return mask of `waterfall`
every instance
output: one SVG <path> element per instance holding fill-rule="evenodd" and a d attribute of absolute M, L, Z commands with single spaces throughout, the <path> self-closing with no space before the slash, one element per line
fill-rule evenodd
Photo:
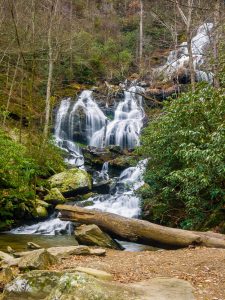
<path fill-rule="evenodd" d="M 55 138 L 57 145 L 68 153 L 68 157 L 66 160 L 69 164 L 73 165 L 82 166 L 84 163 L 82 152 L 79 146 L 76 142 L 89 143 L 93 134 L 104 126 L 106 121 L 106 117 L 95 102 L 92 97 L 92 91 L 86 90 L 81 93 L 81 94 L 76 102 L 72 102 L 71 98 L 63 99 L 57 112 L 55 124 Z"/>
<path fill-rule="evenodd" d="M 138 86 L 132 86 L 129 90 L 124 92 L 125 93 L 124 100 L 119 103 L 115 111 L 114 120 L 110 122 L 104 127 L 95 133 L 91 138 L 90 145 L 99 148 L 110 145 L 119 145 L 123 149 L 128 148 L 133 148 L 139 144 L 139 137 L 141 129 L 143 125 L 142 121 L 144 116 L 144 111 L 142 107 L 142 97 L 140 94 L 144 92 L 144 89 Z"/>
<path fill-rule="evenodd" d="M 139 197 L 134 192 L 144 184 L 143 178 L 143 174 L 145 170 L 147 163 L 148 159 L 146 159 L 139 162 L 136 167 L 131 167 L 124 170 L 121 174 L 115 185 L 114 189 L 112 190 L 110 195 L 98 195 L 88 199 L 88 201 L 92 201 L 95 203 L 91 206 L 86 207 L 92 209 L 99 209 L 103 211 L 110 212 L 121 215 L 121 216 L 128 217 L 132 218 L 140 216 L 141 209 L 140 208 L 140 201 Z"/>
<path fill-rule="evenodd" d="M 83 165 L 84 161 L 80 147 L 75 142 L 83 142 L 98 147 L 102 147 L 108 145 L 118 145 L 122 148 L 133 148 L 139 144 L 139 136 L 143 123 L 144 111 L 142 105 L 142 96 L 138 95 L 144 92 L 143 88 L 136 86 L 132 86 L 129 90 L 124 92 L 124 98 L 117 106 L 115 113 L 114 120 L 110 122 L 106 122 L 107 118 L 94 100 L 91 91 L 83 91 L 75 103 L 71 98 L 63 99 L 57 112 L 55 123 L 55 139 L 58 146 L 67 151 L 68 155 L 67 162 L 79 166 Z M 140 213 L 139 199 L 135 192 L 143 183 L 143 173 L 148 160 L 145 160 L 138 163 L 137 167 L 131 167 L 125 170 L 121 173 L 120 177 L 115 180 L 115 184 L 108 195 L 99 195 L 92 197 L 87 200 L 95 203 L 89 208 L 95 208 L 114 213 L 127 217 L 138 217 Z M 16 234 L 37 234 L 50 235 L 71 234 L 72 230 L 72 225 L 70 222 L 62 221 L 55 215 L 46 220 L 32 225 L 25 225 L 12 230 L 11 233 Z M 96 173 L 93 178 L 96 183 L 109 180 L 109 163 L 105 162 L 102 167 L 101 171 Z"/>
<path fill-rule="evenodd" d="M 199 27 L 196 34 L 192 39 L 191 44 L 192 42 L 192 51 L 194 63 L 194 67 L 196 71 L 196 77 L 198 81 L 207 81 L 212 83 L 213 79 L 213 74 L 210 72 L 206 72 L 200 69 L 204 62 L 204 54 L 207 47 L 210 43 L 210 33 L 213 27 L 213 23 L 205 23 Z M 156 69 L 153 71 L 157 74 L 163 73 L 167 77 L 172 78 L 179 70 L 183 68 L 185 69 L 188 65 L 189 61 L 189 57 L 187 45 L 187 42 L 183 42 L 178 48 L 177 50 L 174 50 L 169 53 L 166 64 Z"/>

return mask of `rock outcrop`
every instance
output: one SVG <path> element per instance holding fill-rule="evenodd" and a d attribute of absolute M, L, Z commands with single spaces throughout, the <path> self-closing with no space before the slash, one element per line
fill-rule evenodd
<path fill-rule="evenodd" d="M 34 271 L 28 272 L 18 277 L 6 286 L 3 295 L 2 300 L 33 300 L 40 299 L 51 300 L 55 299 L 66 300 L 70 299 L 85 300 L 101 299 L 102 300 L 155 300 L 194 300 L 192 287 L 188 282 L 173 278 L 156 278 L 143 283 L 133 284 L 123 284 L 112 282 L 110 274 L 103 273 L 97 270 L 83 268 L 79 270 L 68 270 L 64 273 L 51 271 Z"/>

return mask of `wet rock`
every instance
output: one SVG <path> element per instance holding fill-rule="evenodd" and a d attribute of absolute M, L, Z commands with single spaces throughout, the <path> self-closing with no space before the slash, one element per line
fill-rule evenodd
<path fill-rule="evenodd" d="M 30 249 L 42 249 L 40 248 L 42 247 L 37 244 L 32 242 L 28 242 L 27 244 L 27 248 Z"/>
<path fill-rule="evenodd" d="M 83 300 L 91 300 L 95 299 L 108 300 L 161 300 L 194 300 L 193 292 L 193 288 L 188 282 L 174 278 L 158 278 L 146 281 L 146 282 L 135 284 L 122 284 L 110 281 L 110 274 L 106 276 L 102 271 L 84 268 L 78 268 L 78 270 L 73 270 L 64 272 L 42 271 L 32 271 L 19 276 L 6 286 L 2 298 L 4 300 L 33 300 L 38 299 L 53 300 L 57 299 L 64 300 L 72 299 Z"/>
<path fill-rule="evenodd" d="M 101 194 L 109 194 L 110 190 L 110 188 L 112 181 L 110 180 L 106 180 L 98 183 L 94 183 L 93 185 L 93 189 L 92 187 L 93 192 Z"/>
<path fill-rule="evenodd" d="M 109 165 L 119 169 L 122 170 L 132 165 L 132 161 L 134 157 L 133 153 L 126 150 L 120 150 L 122 149 L 118 146 L 109 146 L 103 149 L 88 146 L 88 147 L 84 148 L 83 151 L 84 156 L 86 164 L 90 166 L 90 167 L 101 168 L 105 162 L 109 162 Z"/>
<path fill-rule="evenodd" d="M 58 259 L 53 255 L 46 250 L 44 249 L 39 249 L 41 250 L 32 251 L 28 254 L 23 257 L 19 260 L 18 265 L 19 269 L 27 269 L 31 270 L 35 269 L 42 270 L 47 269 L 49 266 L 58 262 Z"/>
<path fill-rule="evenodd" d="M 121 249 L 121 246 L 115 241 L 107 234 L 103 232 L 102 231 L 98 226 L 93 224 L 94 225 L 82 225 L 76 228 L 75 231 L 75 236 L 79 243 L 81 244 L 93 246 L 97 246 L 115 249 Z"/>
<path fill-rule="evenodd" d="M 90 175 L 85 171 L 77 168 L 74 168 L 57 174 L 52 176 L 49 180 L 49 182 L 51 186 L 51 188 L 58 188 L 58 189 L 65 197 L 69 197 L 80 193 L 87 193 L 92 188 L 92 184 Z"/>
<path fill-rule="evenodd" d="M 44 200 L 48 203 L 53 204 L 51 205 L 63 204 L 67 201 L 66 200 L 65 198 L 59 190 L 58 188 L 52 188 L 49 192 L 44 198 Z"/>

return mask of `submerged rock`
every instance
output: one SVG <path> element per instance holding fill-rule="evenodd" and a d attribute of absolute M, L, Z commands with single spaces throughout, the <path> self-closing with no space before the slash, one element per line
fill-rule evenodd
<path fill-rule="evenodd" d="M 27 242 L 27 248 L 30 249 L 41 249 L 41 246 L 35 243 L 31 242 Z"/>
<path fill-rule="evenodd" d="M 49 177 L 49 181 L 51 188 L 58 188 L 59 191 L 65 196 L 70 196 L 75 195 L 79 193 L 87 193 L 92 188 L 92 184 L 90 175 L 85 171 L 77 168 L 74 168 L 54 175 L 50 178 Z"/>
<path fill-rule="evenodd" d="M 58 262 L 58 259 L 53 255 L 46 250 L 44 249 L 39 249 L 41 250 L 32 251 L 26 255 L 21 258 L 18 263 L 19 270 L 20 269 L 27 269 L 31 270 L 36 269 L 43 270 L 48 268 L 49 266 Z"/>
<path fill-rule="evenodd" d="M 174 278 L 158 278 L 147 281 L 143 283 L 133 284 L 127 284 L 127 285 L 114 282 L 111 282 L 111 275 L 101 271 L 84 268 L 80 268 L 77 270 L 73 270 L 64 272 L 42 271 L 31 271 L 18 277 L 6 286 L 2 298 L 4 300 L 33 300 L 37 299 L 44 300 L 76 300 L 101 300 L 148 300 L 194 300 L 193 292 L 193 288 L 188 282 Z"/>
<path fill-rule="evenodd" d="M 75 236 L 79 243 L 86 245 L 103 247 L 115 249 L 122 249 L 122 247 L 107 234 L 103 232 L 102 231 L 98 226 L 93 224 L 94 225 L 82 225 L 76 228 L 75 231 Z"/>

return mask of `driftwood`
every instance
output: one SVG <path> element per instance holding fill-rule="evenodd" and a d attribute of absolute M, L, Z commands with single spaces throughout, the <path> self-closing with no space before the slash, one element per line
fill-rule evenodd
<path fill-rule="evenodd" d="M 75 206 L 65 205 L 59 205 L 55 208 L 60 211 L 61 215 L 59 219 L 68 221 L 77 222 L 83 224 L 97 224 L 103 231 L 126 240 L 146 243 L 152 245 L 160 245 L 160 247 L 171 248 L 180 248 L 192 245 L 219 248 L 225 248 L 225 235 L 219 234 L 212 232 L 203 232 L 191 231 L 167 227 L 151 223 L 147 221 L 136 219 L 127 218 L 111 213 L 104 212 L 97 210 L 91 210 Z"/>

